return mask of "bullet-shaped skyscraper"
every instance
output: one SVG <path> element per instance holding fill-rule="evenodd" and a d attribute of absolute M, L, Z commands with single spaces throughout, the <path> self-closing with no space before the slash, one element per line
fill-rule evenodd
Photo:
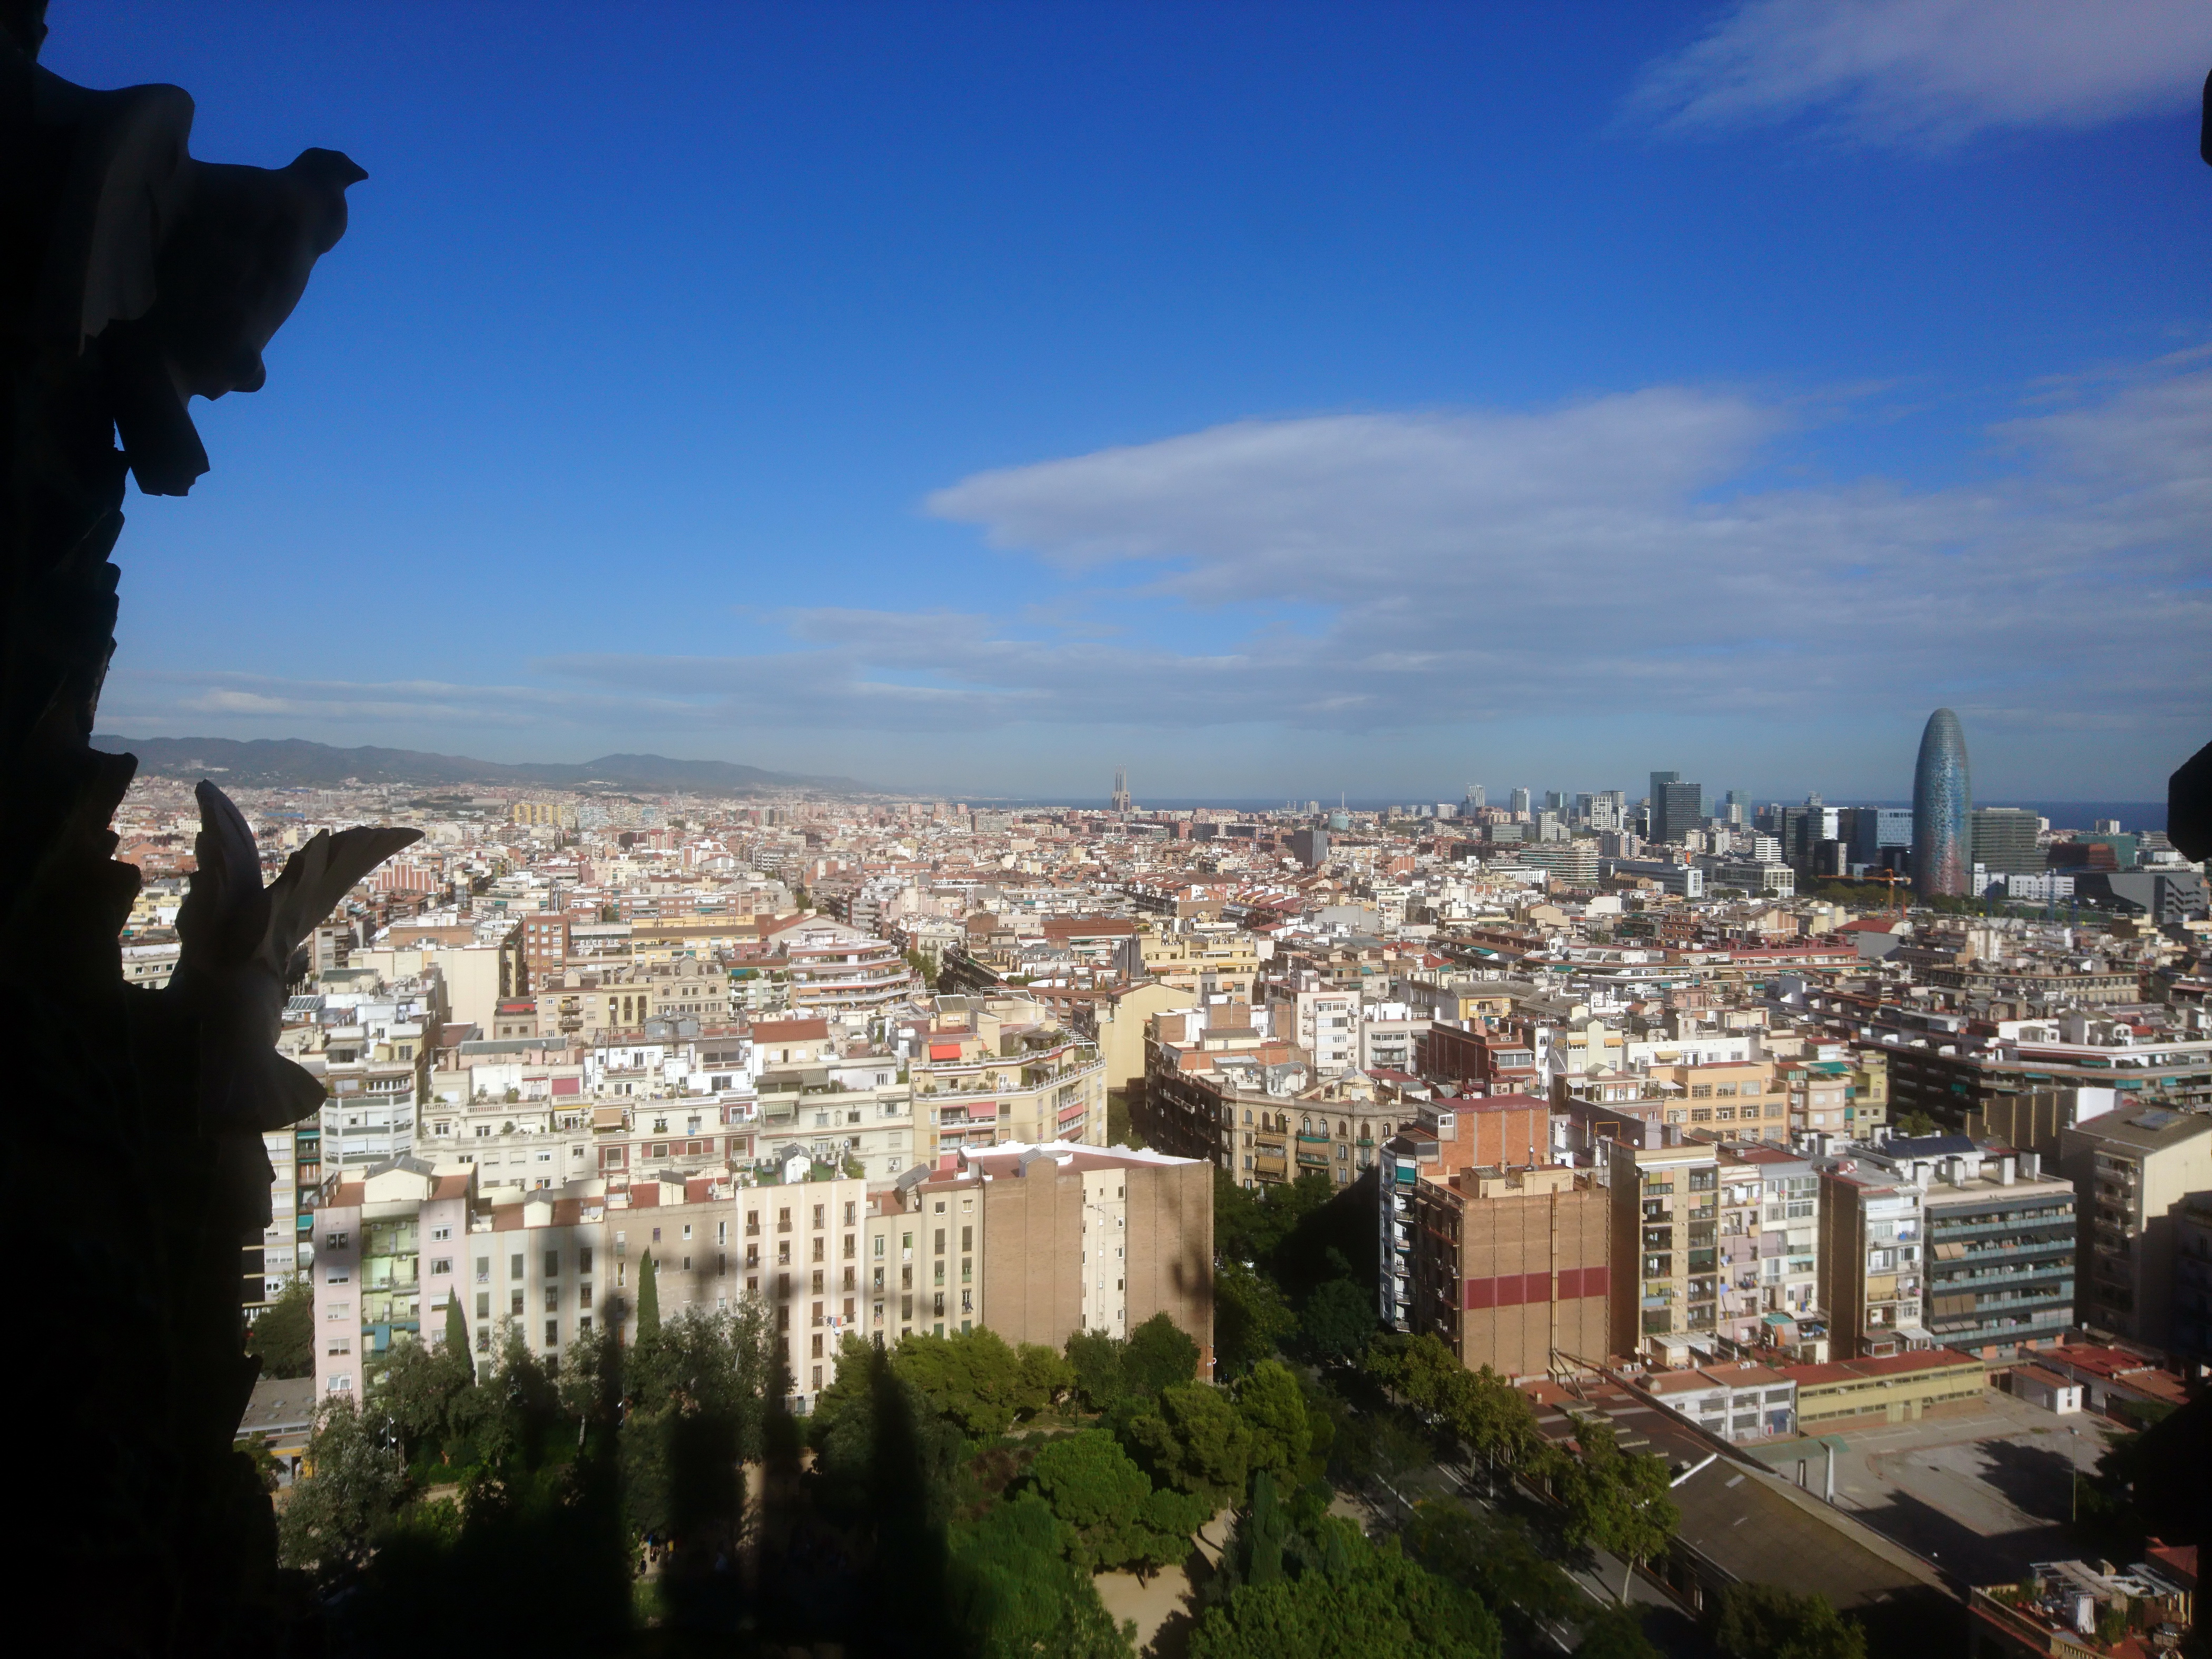
<path fill-rule="evenodd" d="M 1914 778 L 1912 868 L 1914 890 L 1919 896 L 1966 896 L 1972 878 L 1972 799 L 1968 758 L 1960 721 L 1953 710 L 1943 707 L 1929 716 L 1920 743 Z"/>

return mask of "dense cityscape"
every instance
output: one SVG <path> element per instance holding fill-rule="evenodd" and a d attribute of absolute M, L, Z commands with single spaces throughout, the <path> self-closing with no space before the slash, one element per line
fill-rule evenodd
<path fill-rule="evenodd" d="M 2197 1587 L 2212 1484 L 2212 393 L 2209 0 L 1703 0 L 1686 7 L 1347 6 L 1339 0 L 384 8 L 0 3 L 0 970 L 17 1024 L 8 1192 L 58 1314 L 21 1321 L 5 1378 L 27 1525 L 2 1583 L 38 1651 L 201 1659 L 2212 1659 Z"/>
<path fill-rule="evenodd" d="M 322 1083 L 321 1113 L 270 1135 L 270 1225 L 243 1251 L 241 1304 L 271 1366 L 240 1432 L 272 1470 L 295 1565 L 335 1568 L 349 1550 L 324 1504 L 356 1413 L 422 1413 L 422 1366 L 459 1352 L 447 1389 L 571 1376 L 687 1322 L 752 1341 L 764 1407 L 797 1424 L 827 1473 L 857 1356 L 884 1351 L 931 1410 L 1027 1462 L 1072 1429 L 1159 1501 L 1171 1541 L 1073 1551 L 1138 1640 L 1196 1620 L 1194 1651 L 1237 1652 L 1226 1592 L 1251 1550 L 1255 1496 L 1089 1375 L 1108 1355 L 1184 1344 L 1189 1385 L 1312 1419 L 1279 1481 L 1439 1562 L 1444 1511 L 1553 1556 L 1559 1606 L 1495 1608 L 1537 1648 L 1614 1605 L 1692 1615 L 1775 1575 L 1773 1537 L 1791 1535 L 1785 1616 L 1945 1651 L 1966 1632 L 1936 1604 L 1963 1597 L 1986 1642 L 2051 1655 L 2154 1650 L 2187 1621 L 2194 1551 L 2124 1534 L 2112 1468 L 2212 1362 L 2212 1040 L 2204 881 L 2156 830 L 1973 805 L 1965 733 L 1948 708 L 1929 719 L 1909 808 L 1749 801 L 1656 770 L 1645 792 L 1503 790 L 1378 809 L 1146 810 L 1121 772 L 1103 806 L 1042 809 L 937 800 L 374 785 L 237 788 L 270 875 L 313 834 L 362 822 L 416 826 L 423 839 L 356 889 L 297 959 L 278 1045 Z M 186 782 L 142 778 L 117 820 L 144 884 L 122 944 L 127 978 L 157 988 L 173 965 L 197 824 Z M 1024 1403 L 976 1432 L 976 1340 L 1036 1371 Z M 471 1434 L 435 1414 L 404 1435 L 416 1507 Z M 1657 1460 L 1645 1494 L 1561 1528 L 1604 1459 Z M 1522 1508 L 1455 1470 L 1501 1455 L 1518 1464 Z M 637 1508 L 640 1585 L 658 1581 L 668 1522 Z M 1440 1369 L 1498 1397 L 1468 1405 Z"/>

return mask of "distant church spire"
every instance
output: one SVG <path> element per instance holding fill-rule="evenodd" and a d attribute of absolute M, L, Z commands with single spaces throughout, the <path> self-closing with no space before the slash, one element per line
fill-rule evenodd
<path fill-rule="evenodd" d="M 1117 815 L 1127 817 L 1131 810 L 1131 800 L 1125 767 L 1117 767 L 1115 775 L 1112 798 L 1112 809 Z"/>

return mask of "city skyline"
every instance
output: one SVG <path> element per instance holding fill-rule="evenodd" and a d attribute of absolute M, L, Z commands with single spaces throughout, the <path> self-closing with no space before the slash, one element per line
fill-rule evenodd
<path fill-rule="evenodd" d="M 1940 703 L 1972 722 L 1984 787 L 1995 795 L 2148 798 L 2203 736 L 2206 465 L 2212 409 L 2199 276 L 2212 252 L 2184 7 L 2145 4 L 2092 31 L 2059 6 L 2017 10 L 2002 72 L 1970 76 L 1982 24 L 1911 33 L 1856 59 L 1821 58 L 1807 6 L 1487 17 L 1385 12 L 1349 34 L 1334 11 L 1060 8 L 1045 17 L 885 8 L 851 31 L 814 14 L 678 9 L 532 28 L 522 71 L 503 16 L 474 11 L 386 33 L 329 12 L 173 15 L 92 3 L 58 17 L 48 61 L 89 84 L 189 83 L 207 144 L 269 161 L 337 140 L 367 167 L 345 250 L 278 346 L 267 392 L 200 410 L 218 465 L 182 504 L 133 498 L 122 635 L 102 713 L 115 734 L 303 735 L 515 758 L 654 750 L 931 788 L 1073 793 L 1127 754 L 1173 793 L 1426 792 L 1462 769 L 1634 778 L 1655 762 L 1768 794 L 1899 795 L 1913 723 Z M 347 627 L 303 562 L 349 590 Z"/>

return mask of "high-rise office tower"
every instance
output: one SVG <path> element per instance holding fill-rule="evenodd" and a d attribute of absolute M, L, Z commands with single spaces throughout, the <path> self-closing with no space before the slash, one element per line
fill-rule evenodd
<path fill-rule="evenodd" d="M 1127 781 L 1126 769 L 1118 767 L 1115 771 L 1112 799 L 1112 809 L 1117 815 L 1127 816 L 1131 809 L 1131 799 Z"/>
<path fill-rule="evenodd" d="M 1469 811 L 1481 810 L 1486 804 L 1486 793 L 1485 786 L 1480 783 L 1470 782 L 1467 787 L 1463 802 L 1464 808 Z"/>
<path fill-rule="evenodd" d="M 2029 810 L 2007 807 L 1978 807 L 1972 811 L 1971 860 L 1994 873 L 2037 873 L 2045 870 L 2045 858 L 2038 841 L 2038 816 Z"/>
<path fill-rule="evenodd" d="M 1952 709 L 1936 709 L 1927 720 L 1919 748 L 1914 775 L 1912 872 L 1915 892 L 1922 896 L 1965 896 L 1971 881 L 1972 799 L 1968 757 L 1960 721 Z"/>
<path fill-rule="evenodd" d="M 1655 772 L 1651 775 L 1650 839 L 1660 843 L 1680 842 L 1686 833 L 1701 826 L 1703 816 L 1702 785 L 1693 782 L 1682 782 L 1675 772 Z"/>
<path fill-rule="evenodd" d="M 1531 810 L 1531 793 L 1527 787 L 1516 787 L 1510 792 L 1510 810 L 1516 815 L 1527 814 Z"/>

